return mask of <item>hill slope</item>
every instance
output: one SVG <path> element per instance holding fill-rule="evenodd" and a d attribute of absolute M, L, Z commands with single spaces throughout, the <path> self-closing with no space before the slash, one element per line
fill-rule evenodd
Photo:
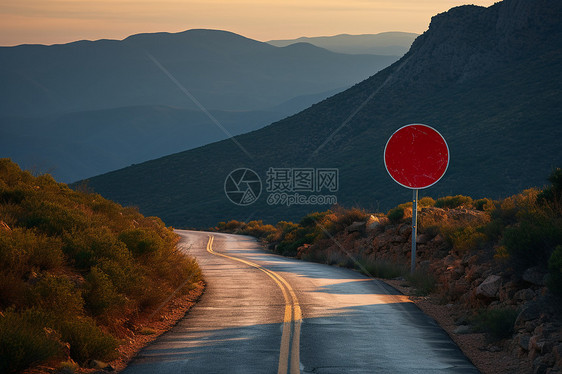
<path fill-rule="evenodd" d="M 191 30 L 174 34 L 163 33 L 134 35 L 122 41 L 111 40 L 85 41 L 53 46 L 27 45 L 0 48 L 0 134 L 0 156 L 12 158 L 22 166 L 52 173 L 58 180 L 69 182 L 223 139 L 227 136 L 198 107 L 199 103 L 214 115 L 228 133 L 236 135 L 256 129 L 295 113 L 346 88 L 398 60 L 396 56 L 348 55 L 334 53 L 305 43 L 279 48 L 224 31 L 208 30 Z M 163 70 L 167 70 L 177 82 L 169 78 Z M 182 85 L 185 93 L 177 86 Z"/>
<path fill-rule="evenodd" d="M 233 141 L 228 140 L 127 168 L 90 179 L 89 185 L 104 195 L 126 204 L 138 205 L 142 212 L 161 215 L 167 223 L 175 225 L 206 226 L 230 218 L 245 220 L 262 218 L 268 221 L 297 218 L 312 210 L 322 210 L 325 206 L 295 205 L 291 207 L 267 204 L 267 191 L 252 205 L 241 207 L 231 203 L 223 192 L 225 179 L 232 170 L 242 167 L 252 168 L 260 175 L 265 189 L 268 168 L 322 167 L 339 169 L 338 202 L 348 205 L 358 204 L 368 209 L 387 209 L 409 197 L 410 193 L 390 180 L 383 165 L 382 154 L 387 139 L 401 125 L 417 122 L 431 125 L 438 129 L 448 141 L 451 153 L 451 163 L 445 178 L 425 192 L 434 195 L 464 194 L 476 197 L 500 197 L 510 195 L 530 186 L 540 186 L 553 167 L 562 163 L 562 149 L 559 145 L 562 132 L 559 120 L 562 114 L 562 48 L 562 31 L 558 17 L 562 4 L 553 0 L 530 1 L 506 0 L 489 7 L 461 6 L 434 17 L 428 30 L 415 41 L 410 50 L 401 60 L 367 80 L 304 111 L 259 130 L 235 138 L 254 157 L 250 159 Z"/>

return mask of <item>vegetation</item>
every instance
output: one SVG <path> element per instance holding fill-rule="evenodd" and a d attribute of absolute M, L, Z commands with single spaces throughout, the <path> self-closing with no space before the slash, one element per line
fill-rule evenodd
<path fill-rule="evenodd" d="M 434 237 L 441 234 L 452 251 L 463 254 L 475 251 L 493 254 L 497 265 L 520 273 L 530 267 L 536 266 L 549 271 L 548 286 L 553 293 L 562 295 L 562 169 L 555 169 L 549 178 L 551 185 L 543 189 L 528 189 L 519 194 L 497 201 L 486 198 L 474 200 L 467 196 L 460 195 L 443 197 L 436 200 L 426 197 L 420 199 L 419 206 L 423 209 L 419 219 L 419 233 Z M 419 294 L 429 294 L 437 288 L 437 281 L 428 269 L 420 269 L 413 274 L 409 274 L 409 268 L 403 259 L 399 261 L 382 258 L 367 243 L 356 240 L 366 236 L 364 228 L 352 228 L 355 223 L 366 223 L 369 216 L 364 210 L 336 207 L 330 210 L 308 214 L 297 223 L 281 221 L 274 226 L 265 224 L 261 221 L 252 221 L 247 224 L 239 221 L 221 222 L 215 229 L 222 231 L 242 233 L 255 236 L 264 240 L 272 250 L 282 255 L 293 256 L 306 260 L 353 268 L 375 277 L 392 278 L 403 276 L 414 286 Z M 386 215 L 388 225 L 398 226 L 404 223 L 404 212 L 412 207 L 412 203 L 404 203 L 390 210 Z M 454 210 L 446 219 L 438 213 L 439 209 Z"/>
<path fill-rule="evenodd" d="M 89 359 L 108 360 L 115 357 L 125 323 L 140 314 L 150 312 L 179 286 L 187 290 L 200 280 L 200 271 L 195 261 L 176 250 L 177 236 L 156 217 L 144 217 L 132 208 L 124 208 L 95 194 L 73 191 L 65 185 L 56 182 L 48 175 L 32 176 L 7 159 L 0 159 L 0 337 L 0 372 L 15 372 L 42 362 L 55 360 L 81 364 Z"/>
<path fill-rule="evenodd" d="M 491 340 L 500 340 L 511 336 L 513 332 L 515 322 L 519 311 L 512 309 L 490 309 L 488 310 L 480 310 L 472 319 L 475 332 L 483 332 L 487 334 Z"/>

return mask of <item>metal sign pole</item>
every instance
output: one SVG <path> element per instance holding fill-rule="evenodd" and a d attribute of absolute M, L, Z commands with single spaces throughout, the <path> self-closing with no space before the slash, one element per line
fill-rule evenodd
<path fill-rule="evenodd" d="M 416 260 L 416 249 L 417 227 L 417 216 L 418 194 L 418 189 L 413 189 L 413 196 L 412 219 L 412 239 L 411 262 L 411 274 L 413 274 L 415 270 Z"/>

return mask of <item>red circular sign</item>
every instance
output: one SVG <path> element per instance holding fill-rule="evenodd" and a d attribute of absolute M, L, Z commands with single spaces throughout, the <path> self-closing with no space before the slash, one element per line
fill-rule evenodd
<path fill-rule="evenodd" d="M 439 132 L 429 126 L 421 124 L 411 124 L 398 129 L 390 138 L 387 143 L 384 152 L 384 160 L 386 169 L 392 178 L 399 184 L 405 187 L 413 189 L 420 189 L 430 187 L 443 177 L 448 167 L 449 161 L 449 150 L 446 142 Z"/>

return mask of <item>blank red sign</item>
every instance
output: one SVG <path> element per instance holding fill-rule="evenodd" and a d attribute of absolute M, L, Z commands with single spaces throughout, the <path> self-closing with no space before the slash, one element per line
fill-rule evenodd
<path fill-rule="evenodd" d="M 405 187 L 413 189 L 420 189 L 429 187 L 439 181 L 445 173 L 448 167 L 449 161 L 449 151 L 447 143 L 440 133 L 431 127 L 423 124 L 411 124 L 403 127 L 399 129 L 391 136 L 386 145 L 384 153 L 384 158 L 385 166 L 389 174 L 396 182 Z"/>

